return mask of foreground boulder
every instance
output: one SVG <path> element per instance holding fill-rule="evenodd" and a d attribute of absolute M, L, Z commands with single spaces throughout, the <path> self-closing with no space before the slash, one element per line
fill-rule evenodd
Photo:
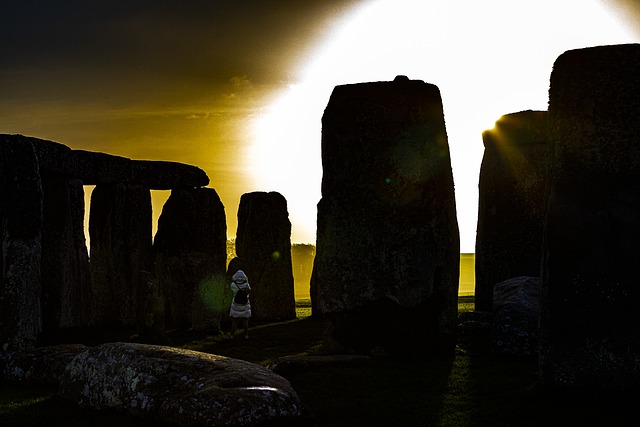
<path fill-rule="evenodd" d="M 76 357 L 67 367 L 60 386 L 60 394 L 65 398 L 81 406 L 99 409 L 113 409 L 137 416 L 152 418 L 184 426 L 248 425 L 301 414 L 298 396 L 286 379 L 261 366 L 245 361 L 182 349 L 142 344 L 112 343 L 92 348 Z"/>
<path fill-rule="evenodd" d="M 540 277 L 524 277 L 512 278 L 499 283 L 493 289 L 492 349 L 494 353 L 522 356 L 529 356 L 537 354 L 537 347 L 540 289 Z"/>
<path fill-rule="evenodd" d="M 577 390 L 605 389 L 615 391 L 640 389 L 640 323 L 637 246 L 640 237 L 640 44 L 631 44 L 566 51 L 556 61 L 551 75 L 549 97 L 549 130 L 554 152 L 544 237 L 540 332 L 540 379 L 547 385 L 568 387 Z"/>
<path fill-rule="evenodd" d="M 317 289 L 318 306 L 325 322 L 324 350 L 331 353 L 348 352 L 367 354 L 378 347 L 390 354 L 431 353 L 454 353 L 457 316 L 457 299 L 459 276 L 459 238 L 449 150 L 439 89 L 434 85 L 400 76 L 391 82 L 377 82 L 338 86 L 334 90 L 322 118 L 322 198 L 318 205 L 317 247 L 312 282 Z"/>

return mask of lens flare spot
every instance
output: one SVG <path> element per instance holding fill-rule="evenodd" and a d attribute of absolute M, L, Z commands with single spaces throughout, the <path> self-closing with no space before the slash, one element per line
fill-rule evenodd
<path fill-rule="evenodd" d="M 201 282 L 198 290 L 200 298 L 206 310 L 212 313 L 221 313 L 226 311 L 231 298 L 226 279 L 223 275 L 215 275 L 207 278 Z"/>

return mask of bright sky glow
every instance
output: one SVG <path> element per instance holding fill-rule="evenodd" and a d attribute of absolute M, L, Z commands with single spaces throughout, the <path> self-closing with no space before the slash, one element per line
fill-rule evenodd
<path fill-rule="evenodd" d="M 312 50 L 308 60 L 296 73 L 297 82 L 282 91 L 252 123 L 253 143 L 250 159 L 256 182 L 266 191 L 279 191 L 286 197 L 293 228 L 293 240 L 299 242 L 315 242 L 316 205 L 320 198 L 322 172 L 320 152 L 321 118 L 332 90 L 336 85 L 360 82 L 390 80 L 400 74 L 437 85 L 442 94 L 454 176 L 462 252 L 475 252 L 479 168 L 484 150 L 481 136 L 501 115 L 529 109 L 547 110 L 549 79 L 554 60 L 566 50 L 598 45 L 640 42 L 639 38 L 598 0 L 541 0 L 534 2 L 516 2 L 511 0 L 467 1 L 377 0 L 358 7 L 328 34 L 325 40 Z"/>

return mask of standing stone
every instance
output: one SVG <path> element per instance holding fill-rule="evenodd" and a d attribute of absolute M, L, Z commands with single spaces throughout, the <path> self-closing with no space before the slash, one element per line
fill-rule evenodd
<path fill-rule="evenodd" d="M 492 349 L 493 353 L 521 356 L 531 356 L 537 354 L 538 342 L 539 305 L 540 297 L 540 278 L 523 276 L 508 279 L 499 283 L 494 287 L 493 298 L 493 310 L 491 339 L 492 343 Z"/>
<path fill-rule="evenodd" d="M 545 196 L 551 152 L 547 139 L 547 112 L 531 110 L 502 116 L 497 122 L 494 129 L 485 131 L 482 135 L 485 149 L 480 172 L 479 189 L 479 205 L 475 260 L 476 283 L 475 292 L 475 309 L 482 311 L 491 311 L 493 290 L 496 284 L 513 277 L 524 276 L 536 277 L 540 275 Z"/>
<path fill-rule="evenodd" d="M 14 351 L 35 348 L 37 336 L 41 329 L 40 272 L 41 253 L 42 201 L 43 196 L 37 160 L 32 143 L 23 138 L 9 138 L 4 134 L 0 139 L 0 236 L 2 245 L 0 255 L 0 351 Z"/>
<path fill-rule="evenodd" d="M 96 186 L 92 193 L 90 210 L 89 227 L 91 243 L 91 278 L 93 289 L 93 305 L 96 322 L 100 324 L 108 324 L 132 326 L 136 324 L 140 309 L 139 293 L 145 294 L 148 283 L 148 277 L 144 272 L 152 272 L 152 223 L 151 196 L 148 188 L 138 184 L 104 184 Z"/>
<path fill-rule="evenodd" d="M 211 188 L 193 188 L 189 189 L 175 189 L 165 204 L 158 222 L 158 229 L 154 242 L 156 265 L 156 276 L 160 291 L 165 298 L 167 327 L 193 328 L 219 331 L 221 319 L 229 304 L 226 300 L 226 217 L 223 204 L 215 190 Z"/>
<path fill-rule="evenodd" d="M 41 280 L 42 288 L 43 334 L 50 334 L 62 328 L 85 327 L 90 326 L 92 321 L 92 306 L 89 262 L 84 231 L 84 191 L 82 181 L 62 175 L 42 172 L 42 181 L 44 194 Z"/>
<path fill-rule="evenodd" d="M 555 386 L 565 386 L 581 390 L 606 389 L 615 391 L 637 389 L 640 385 L 640 324 L 637 247 L 640 235 L 640 44 L 607 46 L 567 51 L 556 60 L 551 76 L 549 111 L 550 140 L 554 147 L 554 157 L 545 229 L 540 330 L 540 375 L 543 383 Z"/>
<path fill-rule="evenodd" d="M 276 192 L 255 192 L 242 195 L 238 211 L 238 224 L 236 240 L 236 254 L 245 261 L 245 271 L 252 289 L 250 298 L 253 318 L 259 320 L 277 320 L 292 319 L 296 317 L 294 287 L 291 256 L 291 225 L 288 214 L 286 198 Z"/>
<path fill-rule="evenodd" d="M 318 295 L 318 304 L 325 322 L 324 345 L 326 351 L 367 353 L 378 347 L 389 353 L 452 353 L 455 345 L 459 267 L 459 238 L 450 157 L 439 89 L 434 85 L 400 76 L 393 81 L 336 86 L 323 116 L 322 143 L 323 179 L 321 200 L 318 205 L 317 244 L 314 272 Z"/>

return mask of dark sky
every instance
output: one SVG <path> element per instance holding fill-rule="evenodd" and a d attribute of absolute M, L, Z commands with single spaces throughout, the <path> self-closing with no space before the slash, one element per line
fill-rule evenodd
<path fill-rule="evenodd" d="M 318 147 L 306 140 L 319 140 L 318 125 L 333 85 L 375 79 L 392 80 L 398 73 L 439 85 L 442 92 L 454 170 L 463 248 L 473 251 L 477 197 L 477 174 L 482 154 L 481 131 L 500 115 L 530 108 L 545 108 L 549 73 L 554 58 L 565 49 L 609 42 L 623 37 L 607 34 L 594 3 L 604 5 L 640 42 L 640 0 L 545 0 L 516 2 L 512 0 L 350 0 L 70 0 L 54 1 L 4 0 L 0 2 L 0 133 L 19 133 L 57 141 L 73 148 L 107 152 L 132 158 L 180 161 L 204 168 L 225 205 L 230 237 L 234 235 L 237 204 L 243 192 L 281 190 L 267 181 L 270 162 L 282 181 L 299 182 L 298 194 L 311 193 L 303 209 L 296 207 L 293 192 L 287 193 L 296 242 L 314 241 L 317 173 L 307 181 L 300 175 L 313 168 L 300 159 L 299 170 L 292 167 L 306 149 L 319 158 Z M 256 159 L 251 160 L 252 126 L 291 87 L 298 87 L 297 97 L 290 97 L 288 109 L 280 108 L 279 127 L 301 127 L 286 145 L 279 141 L 281 129 L 266 128 L 276 136 L 261 151 L 275 156 L 257 160 L 262 174 L 256 174 Z M 303 104 L 315 96 L 317 105 L 305 111 Z M 309 126 L 293 113 L 311 114 Z M 300 217 L 306 216 L 306 233 L 300 233 Z M 309 77 L 308 64 L 315 64 L 314 77 Z M 160 204 L 168 194 L 153 194 Z M 160 215 L 159 205 L 154 205 L 154 217 Z M 536 92 L 535 101 L 525 90 Z"/>
<path fill-rule="evenodd" d="M 46 1 L 2 1 L 0 8 L 2 39 L 3 77 L 14 77 L 16 73 L 31 72 L 43 77 L 48 73 L 73 73 L 74 77 L 84 76 L 79 83 L 96 85 L 95 92 L 102 93 L 113 89 L 134 91 L 131 95 L 144 95 L 146 90 L 158 84 L 174 85 L 179 81 L 218 87 L 229 82 L 230 78 L 237 75 L 250 75 L 255 85 L 290 80 L 289 69 L 313 40 L 322 37 L 333 19 L 356 1 L 288 0 L 271 1 L 257 0 L 194 0 L 174 1 L 160 0 L 138 1 Z M 41 82 L 48 95 L 66 97 L 68 88 L 52 82 Z M 17 92 L 3 84 L 3 94 Z M 185 90 L 184 98 L 194 95 Z"/>

